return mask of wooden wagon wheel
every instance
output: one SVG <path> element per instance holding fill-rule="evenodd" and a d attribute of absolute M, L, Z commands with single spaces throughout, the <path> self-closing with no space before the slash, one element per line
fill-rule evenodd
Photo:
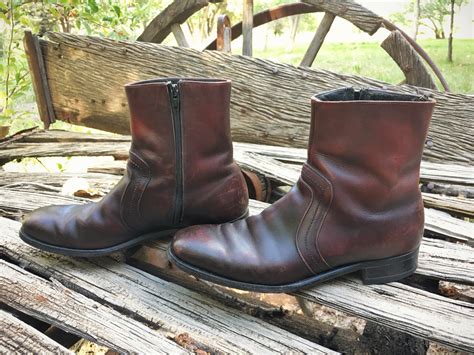
<path fill-rule="evenodd" d="M 300 2 L 283 5 L 253 14 L 253 0 L 244 0 L 243 21 L 230 28 L 230 21 L 224 14 L 218 18 L 218 37 L 204 49 L 230 51 L 230 41 L 243 35 L 243 55 L 252 55 L 252 32 L 253 28 L 285 17 L 316 12 L 325 12 L 324 16 L 299 66 L 311 67 L 336 16 L 346 19 L 360 29 L 371 35 L 382 27 L 391 31 L 390 35 L 382 42 L 381 46 L 393 59 L 405 75 L 405 83 L 419 87 L 436 88 L 436 84 L 425 63 L 429 66 L 439 80 L 445 91 L 449 91 L 449 86 L 438 68 L 426 52 L 408 35 L 394 24 L 370 11 L 352 0 L 304 0 Z M 137 40 L 142 41 L 160 43 L 172 32 L 179 46 L 189 46 L 180 25 L 196 12 L 211 3 L 221 2 L 223 0 L 176 0 L 153 19 Z"/>

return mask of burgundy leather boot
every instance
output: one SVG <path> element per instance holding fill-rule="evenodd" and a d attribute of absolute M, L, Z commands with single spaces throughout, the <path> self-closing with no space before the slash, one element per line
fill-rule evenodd
<path fill-rule="evenodd" d="M 229 111 L 231 84 L 227 80 L 193 79 L 160 79 L 132 83 L 125 87 L 130 109 L 132 140 L 126 174 L 110 193 L 99 202 L 81 205 L 52 206 L 38 209 L 27 216 L 20 231 L 20 237 L 27 243 L 44 250 L 72 256 L 99 256 L 127 248 L 151 239 L 173 235 L 175 231 L 186 226 L 204 223 L 222 223 L 245 217 L 247 212 L 248 198 L 247 188 L 239 168 L 234 162 L 230 130 Z"/>
<path fill-rule="evenodd" d="M 423 234 L 424 210 L 418 183 L 422 152 L 432 112 L 435 102 L 423 96 L 408 95 L 369 89 L 357 91 L 351 88 L 344 88 L 312 97 L 312 118 L 307 162 L 303 167 L 300 179 L 290 192 L 260 214 L 232 223 L 189 227 L 176 233 L 169 251 L 169 257 L 178 267 L 201 278 L 230 287 L 262 292 L 289 292 L 357 271 L 366 284 L 391 282 L 405 277 L 416 271 L 418 248 Z"/>

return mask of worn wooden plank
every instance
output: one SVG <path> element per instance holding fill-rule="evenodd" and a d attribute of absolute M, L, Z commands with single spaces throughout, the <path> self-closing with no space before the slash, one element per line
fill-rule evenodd
<path fill-rule="evenodd" d="M 474 248 L 464 244 L 459 244 L 428 238 L 424 238 L 420 248 L 419 263 L 416 273 L 425 276 L 446 281 L 458 282 L 473 285 L 474 283 Z"/>
<path fill-rule="evenodd" d="M 156 331 L 137 321 L 70 289 L 57 281 L 48 281 L 4 260 L 0 260 L 0 298 L 9 306 L 89 340 L 122 352 L 133 352 L 144 353 L 153 352 L 164 354 L 174 352 L 181 354 L 188 352 L 171 341 L 161 332 Z M 2 241 L 6 232 L 4 222 L 2 220 Z M 93 273 L 92 268 L 88 271 Z"/>
<path fill-rule="evenodd" d="M 421 57 L 399 31 L 392 31 L 388 37 L 381 43 L 381 47 L 391 56 L 401 69 L 405 76 L 407 84 L 426 88 L 436 89 L 436 85 L 432 77 L 425 66 Z"/>
<path fill-rule="evenodd" d="M 460 197 L 456 197 L 446 196 L 428 193 L 422 193 L 424 205 L 428 207 L 434 208 L 451 212 L 456 214 L 470 217 L 474 217 L 474 199 L 469 199 Z"/>
<path fill-rule="evenodd" d="M 46 71 L 44 63 L 44 60 L 39 42 L 38 36 L 34 35 L 29 31 L 25 31 L 24 41 L 23 42 L 27 58 L 30 74 L 32 78 L 33 89 L 36 97 L 39 114 L 45 128 L 49 128 L 50 124 L 54 122 L 55 120 L 54 112 L 51 99 L 49 87 L 46 77 Z"/>
<path fill-rule="evenodd" d="M 99 190 L 104 192 L 108 192 L 120 180 L 121 176 L 112 174 L 94 173 L 68 173 L 64 172 L 60 173 L 44 173 L 38 172 L 32 173 L 12 172 L 0 171 L 0 187 L 6 187 L 25 186 L 29 185 L 33 187 L 37 184 L 54 188 L 58 191 L 61 191 L 61 189 L 66 182 L 71 180 L 84 179 L 89 185 L 93 189 Z"/>
<path fill-rule="evenodd" d="M 169 35 L 172 30 L 172 24 L 181 24 L 187 20 L 190 16 L 202 8 L 208 5 L 209 1 L 207 0 L 177 0 L 174 1 L 154 18 L 147 26 L 141 35 L 138 37 L 137 41 L 160 43 Z"/>
<path fill-rule="evenodd" d="M 11 314 L 1 309 L 0 310 L 0 329 L 2 329 L 2 334 L 0 337 L 0 353 L 4 354 L 23 353 L 34 353 L 38 354 L 42 353 L 57 354 L 73 354 L 73 352 L 67 349 L 36 329 L 20 320 Z"/>
<path fill-rule="evenodd" d="M 55 130 L 37 131 L 16 139 L 10 143 L 3 146 L 4 149 L 0 150 L 0 160 L 6 160 L 27 157 L 62 156 L 70 156 L 79 155 L 92 156 L 111 155 L 122 158 L 127 157 L 131 138 L 127 136 L 107 134 L 88 134 Z M 468 166 L 422 161 L 421 168 L 421 182 L 433 182 L 474 186 L 474 166 Z M 234 142 L 234 151 L 236 156 L 246 153 L 257 154 L 283 162 L 289 162 L 300 165 L 306 161 L 307 149 L 264 145 L 248 143 Z M 41 148 L 44 143 L 61 143 L 59 144 L 51 144 Z M 64 145 L 62 143 L 72 143 Z"/>
<path fill-rule="evenodd" d="M 474 305 L 469 303 L 450 299 L 399 283 L 392 283 L 384 285 L 362 285 L 360 281 L 354 278 L 343 278 L 309 290 L 294 293 L 310 301 L 324 304 L 329 306 L 402 331 L 464 351 L 470 352 L 474 351 Z"/>
<path fill-rule="evenodd" d="M 474 232 L 473 223 L 455 218 L 451 216 L 447 213 L 430 208 L 425 208 L 425 233 L 427 230 L 429 234 L 431 234 L 448 237 L 458 241 L 466 242 L 471 245 L 474 245 Z"/>
<path fill-rule="evenodd" d="M 117 41 L 55 33 L 49 33 L 50 41 L 43 41 L 42 45 L 55 112 L 58 118 L 74 123 L 122 133 L 129 133 L 129 115 L 123 85 L 130 81 L 159 76 L 223 77 L 233 81 L 233 94 L 231 104 L 231 122 L 233 139 L 237 141 L 297 147 L 307 147 L 310 111 L 309 97 L 318 92 L 343 86 L 368 86 L 380 88 L 384 87 L 399 92 L 413 92 L 414 88 L 406 86 L 394 86 L 376 80 L 332 73 L 327 71 L 302 68 L 244 56 L 235 56 L 215 51 L 201 52 L 187 48 L 164 46 L 147 43 Z M 472 123 L 474 108 L 472 95 L 445 93 L 426 89 L 437 101 L 429 134 L 432 144 L 425 151 L 424 158 L 431 161 L 467 164 L 473 165 L 474 153 L 471 148 L 474 131 Z"/>
<path fill-rule="evenodd" d="M 328 33 L 335 18 L 335 15 L 331 13 L 325 13 L 323 18 L 317 29 L 317 30 L 300 64 L 301 67 L 311 67 L 322 45 L 327 34 Z"/>
<path fill-rule="evenodd" d="M 133 267 L 108 258 L 85 259 L 71 258 L 41 252 L 23 243 L 18 237 L 19 223 L 5 219 L 0 219 L 0 253 L 21 264 L 27 264 L 29 269 L 48 278 L 54 278 L 66 286 L 74 289 L 74 293 L 67 295 L 77 302 L 92 302 L 80 294 L 91 297 L 99 303 L 98 308 L 108 306 L 108 312 L 113 314 L 115 309 L 130 315 L 149 326 L 175 336 L 186 332 L 197 343 L 207 347 L 209 352 L 244 353 L 309 353 L 320 354 L 333 352 L 309 341 L 250 316 L 241 313 L 206 297 L 153 276 Z M 5 296 L 16 308 L 26 304 L 30 307 L 41 307 L 41 305 L 31 305 L 23 300 L 14 293 L 8 296 L 7 288 L 0 288 L 4 290 Z M 148 341 L 144 341 L 142 353 L 153 351 L 158 344 L 151 348 Z M 135 330 L 132 323 L 127 332 L 141 334 L 139 330 Z M 5 282 L 16 279 L 16 275 L 4 278 Z M 61 304 L 63 314 L 67 315 L 70 311 Z M 129 335 L 122 335 L 124 343 L 130 341 Z M 47 287 L 45 280 L 39 289 L 42 290 Z M 104 316 L 104 324 L 110 323 L 110 319 Z M 106 327 L 104 332 L 112 332 Z M 75 312 L 69 319 L 76 316 Z M 23 289 L 19 284 L 18 289 Z"/>
<path fill-rule="evenodd" d="M 303 0 L 303 2 L 310 4 L 325 11 L 346 19 L 362 30 L 372 35 L 374 33 L 379 29 L 383 20 L 382 18 L 356 2 L 351 0 Z"/>

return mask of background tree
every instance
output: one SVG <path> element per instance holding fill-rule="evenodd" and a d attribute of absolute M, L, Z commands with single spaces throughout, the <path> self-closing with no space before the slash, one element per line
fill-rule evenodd
<path fill-rule="evenodd" d="M 462 5 L 463 5 L 464 1 L 462 0 L 450 0 L 450 30 L 448 42 L 448 61 L 451 62 L 453 61 L 453 42 L 454 26 L 455 6 L 456 5 L 457 5 L 459 10 Z"/>

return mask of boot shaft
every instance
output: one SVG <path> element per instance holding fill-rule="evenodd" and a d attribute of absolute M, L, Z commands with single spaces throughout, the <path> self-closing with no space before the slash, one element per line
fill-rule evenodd
<path fill-rule="evenodd" d="M 231 86 L 230 81 L 215 79 L 190 79 L 166 78 L 138 82 L 130 84 L 125 87 L 129 103 L 131 119 L 132 144 L 129 163 L 129 174 L 146 169 L 140 167 L 139 160 L 149 169 L 150 178 L 140 197 L 142 202 L 141 214 L 157 220 L 166 220 L 169 225 L 177 226 L 190 224 L 195 222 L 206 223 L 226 221 L 233 217 L 237 218 L 245 211 L 248 201 L 248 196 L 239 169 L 234 162 L 230 128 L 229 111 Z"/>
<path fill-rule="evenodd" d="M 331 196 L 326 217 L 320 233 L 319 245 L 320 251 L 328 265 L 400 255 L 415 249 L 419 244 L 423 232 L 424 216 L 423 205 L 419 188 L 419 172 L 423 148 L 435 101 L 422 96 L 398 94 L 385 91 L 368 89 L 358 92 L 349 87 L 315 96 L 312 100 L 312 120 L 308 156 L 309 165 L 321 173 L 331 186 Z"/>

